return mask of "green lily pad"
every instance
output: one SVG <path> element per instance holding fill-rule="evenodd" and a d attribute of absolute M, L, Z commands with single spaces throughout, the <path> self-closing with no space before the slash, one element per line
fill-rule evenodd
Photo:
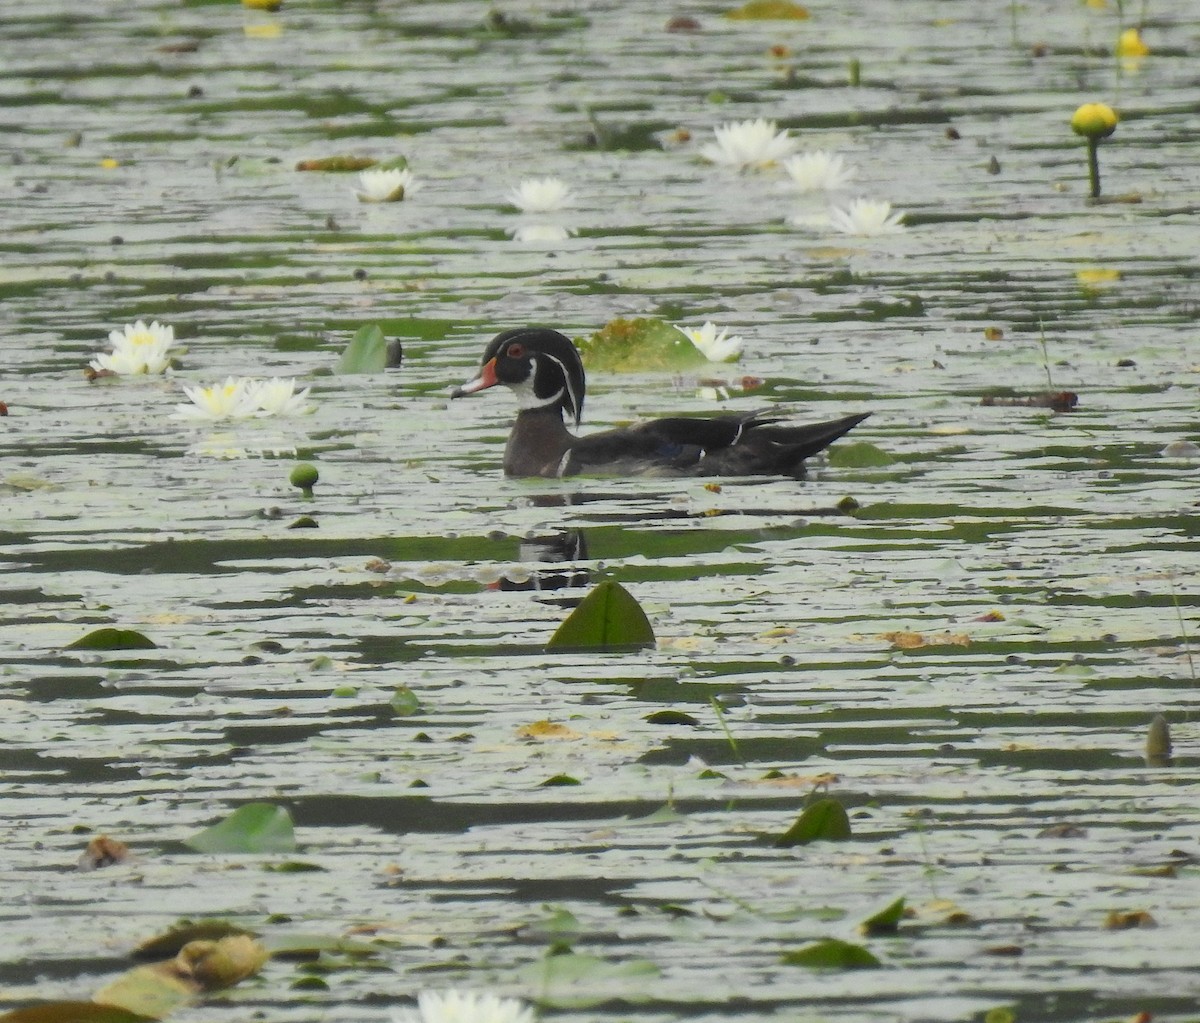
<path fill-rule="evenodd" d="M 780 958 L 782 963 L 814 969 L 852 969 L 877 968 L 882 966 L 881 961 L 865 947 L 846 942 L 839 939 L 828 938 L 794 951 L 786 953 Z"/>
<path fill-rule="evenodd" d="M 142 633 L 133 630 L 105 627 L 93 631 L 69 644 L 65 649 L 102 650 L 157 649 L 157 645 Z"/>
<path fill-rule="evenodd" d="M 829 451 L 829 461 L 832 466 L 854 468 L 868 468 L 888 466 L 895 462 L 895 458 L 884 450 L 868 442 L 840 443 Z"/>
<path fill-rule="evenodd" d="M 597 585 L 579 604 L 559 627 L 548 644 L 548 649 L 609 648 L 638 648 L 655 645 L 655 637 L 650 623 L 638 602 L 624 587 L 612 580 L 604 580 Z"/>
<path fill-rule="evenodd" d="M 809 844 L 816 841 L 842 841 L 851 838 L 850 822 L 845 810 L 836 800 L 827 798 L 816 801 L 806 808 L 794 824 L 774 841 L 776 846 L 785 848 Z"/>
<path fill-rule="evenodd" d="M 618 318 L 611 321 L 589 338 L 581 340 L 577 344 L 586 368 L 599 371 L 625 373 L 665 371 L 674 372 L 707 365 L 708 360 L 682 331 L 663 320 L 655 318 L 641 318 L 630 320 Z"/>
<path fill-rule="evenodd" d="M 251 803 L 240 807 L 222 821 L 184 840 L 184 844 L 196 851 L 207 853 L 270 853 L 295 851 L 296 845 L 291 817 L 286 808 L 267 803 Z"/>
<path fill-rule="evenodd" d="M 153 1018 L 137 1014 L 116 1006 L 87 1001 L 71 1002 L 66 1001 L 45 1003 L 14 1010 L 0 1015 L 0 1023 L 143 1023 Z"/>
<path fill-rule="evenodd" d="M 365 374 L 382 372 L 388 365 L 388 344 L 385 336 L 378 324 L 371 323 L 363 326 L 354 335 L 343 351 L 333 371 L 337 375 Z"/>

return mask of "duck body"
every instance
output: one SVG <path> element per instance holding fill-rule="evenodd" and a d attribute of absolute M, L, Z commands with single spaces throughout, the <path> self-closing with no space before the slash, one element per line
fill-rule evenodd
<path fill-rule="evenodd" d="M 517 396 L 519 411 L 505 449 L 504 472 L 515 477 L 559 477 L 579 474 L 685 476 L 805 475 L 804 460 L 842 436 L 868 416 L 869 412 L 815 424 L 792 424 L 763 410 L 701 418 L 675 417 L 650 420 L 633 426 L 577 436 L 568 429 L 564 415 L 580 422 L 585 394 L 585 375 L 579 355 L 571 340 L 557 331 L 540 328 L 522 328 L 497 334 L 484 351 L 479 374 L 450 393 L 456 399 L 503 383 Z"/>

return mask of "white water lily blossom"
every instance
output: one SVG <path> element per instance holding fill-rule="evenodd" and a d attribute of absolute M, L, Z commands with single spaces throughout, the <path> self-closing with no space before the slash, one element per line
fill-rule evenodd
<path fill-rule="evenodd" d="M 118 375 L 161 374 L 171 363 L 171 349 L 175 342 L 173 327 L 155 321 L 148 325 L 141 319 L 132 324 L 126 324 L 122 330 L 110 331 L 109 338 L 112 348 L 112 353 L 98 353 L 89 363 L 90 368 L 97 373 L 106 371 Z"/>
<path fill-rule="evenodd" d="M 440 992 L 428 990 L 418 993 L 418 1009 L 405 1009 L 393 1014 L 393 1023 L 534 1023 L 533 1010 L 517 999 L 505 998 L 486 992 L 449 990 Z"/>
<path fill-rule="evenodd" d="M 714 128 L 716 142 L 707 144 L 700 149 L 701 155 L 713 163 L 738 169 L 766 168 L 782 160 L 793 153 L 798 143 L 786 131 L 780 132 L 775 122 L 761 118 L 751 121 L 730 122 Z"/>
<path fill-rule="evenodd" d="M 784 169 L 801 192 L 833 191 L 843 188 L 857 176 L 857 167 L 846 164 L 842 156 L 822 150 L 792 156 L 783 163 Z"/>
<path fill-rule="evenodd" d="M 257 416 L 284 416 L 304 414 L 312 410 L 306 401 L 311 389 L 307 387 L 298 393 L 296 391 L 297 381 L 293 378 L 272 378 L 255 382 L 253 394 L 257 407 Z"/>
<path fill-rule="evenodd" d="M 557 211 L 570 203 L 573 197 L 570 187 L 561 179 L 549 176 L 540 178 L 526 178 L 508 192 L 507 197 L 510 203 L 524 213 Z"/>
<path fill-rule="evenodd" d="M 184 392 L 192 404 L 178 404 L 171 418 L 194 421 L 238 420 L 280 415 L 293 415 L 308 412 L 311 408 L 305 401 L 309 393 L 308 388 L 296 394 L 296 380 L 275 378 L 267 380 L 230 376 L 224 382 L 207 386 L 183 387 Z"/>
<path fill-rule="evenodd" d="M 745 340 L 739 335 L 728 336 L 728 329 L 722 328 L 718 334 L 718 329 L 712 321 L 706 321 L 700 328 L 691 328 L 680 325 L 675 325 L 710 362 L 733 362 L 738 358 Z"/>
<path fill-rule="evenodd" d="M 861 236 L 874 236 L 902 232 L 905 228 L 903 223 L 904 211 L 893 211 L 890 202 L 870 200 L 860 198 L 855 200 L 845 207 L 835 207 L 830 210 L 829 216 L 831 225 L 837 230 L 843 233 Z"/>
<path fill-rule="evenodd" d="M 355 190 L 358 201 L 366 203 L 377 203 L 401 201 L 421 188 L 423 184 L 407 169 L 396 169 L 369 169 L 361 172 L 358 177 L 359 188 Z"/>

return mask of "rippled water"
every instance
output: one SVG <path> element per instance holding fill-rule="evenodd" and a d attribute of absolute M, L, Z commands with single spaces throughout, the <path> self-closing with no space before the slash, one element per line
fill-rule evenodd
<path fill-rule="evenodd" d="M 726 23 L 717 4 L 677 11 L 638 2 L 485 4 L 292 1 L 274 16 L 221 2 L 0 5 L 1 402 L 0 437 L 0 620 L 3 1005 L 86 996 L 127 965 L 129 948 L 182 916 L 228 915 L 279 944 L 295 934 L 360 935 L 375 956 L 332 962 L 325 991 L 293 986 L 305 968 L 283 958 L 194 1018 L 381 1019 L 421 987 L 482 986 L 538 1001 L 553 1019 L 962 1020 L 1005 1005 L 1025 1020 L 1200 1019 L 1192 937 L 1200 831 L 1195 812 L 1196 458 L 1167 444 L 1197 440 L 1195 73 L 1200 28 L 1185 0 L 1139 7 L 1151 55 L 1124 68 L 1110 55 L 1120 24 L 1113 7 L 910 2 L 813 6 L 804 23 Z M 766 381 L 729 408 L 783 404 L 812 419 L 873 410 L 855 435 L 892 455 L 890 466 L 818 465 L 808 481 L 508 481 L 498 471 L 513 402 L 505 393 L 446 403 L 498 329 L 541 322 L 579 336 L 633 314 L 726 325 L 748 339 L 741 363 L 683 377 L 592 375 L 588 423 L 711 409 L 696 376 Z M 859 166 L 858 193 L 908 211 L 905 234 L 856 239 L 786 221 L 823 208 L 795 197 L 782 172 L 734 175 L 697 158 L 714 124 L 762 115 Z M 499 578 L 528 579 L 519 541 L 577 530 L 586 537 L 588 576 L 618 578 L 645 607 L 660 641 L 649 653 L 545 653 L 544 644 L 583 590 L 494 589 Z M 210 430 L 169 420 L 183 384 L 232 374 L 298 376 L 313 387 L 313 415 Z M 250 799 L 286 804 L 313 873 L 263 873 L 256 857 L 189 854 L 179 841 Z M 188 349 L 174 378 L 87 382 L 81 370 L 113 328 L 139 317 L 171 321 Z M 297 160 L 344 154 L 406 158 L 426 187 L 398 205 L 357 204 L 349 175 L 296 172 Z M 578 201 L 551 222 L 575 232 L 565 243 L 520 244 L 507 189 L 541 173 L 568 179 Z M 1141 201 L 1086 205 L 1083 150 L 1066 125 L 1078 103 L 1111 101 L 1123 120 L 1101 152 L 1105 193 Z M 773 848 L 815 789 L 851 810 L 851 842 Z M 329 375 L 349 336 L 371 321 L 405 344 L 402 368 L 373 376 Z M 780 963 L 780 955 L 826 935 L 869 945 L 884 969 L 821 974 Z M 64 649 L 106 623 L 142 630 L 160 647 L 144 659 Z M 82 875 L 72 868 L 90 833 L 129 841 L 139 861 Z M 574 985 L 548 980 L 543 955 L 555 939 L 602 961 Z M 901 894 L 916 911 L 894 938 L 862 937 L 856 924 Z M 980 404 L 981 396 L 1076 391 L 1076 412 Z M 1143 740 L 1157 712 L 1168 718 L 1177 754 L 1171 766 L 1146 767 Z M 287 475 L 300 457 L 320 467 L 315 501 L 301 502 Z M 1108 914 L 1139 909 L 1158 927 L 1106 930 Z M 397 716 L 388 703 L 401 685 L 422 701 L 419 716 Z M 519 731 L 543 718 L 571 729 L 556 740 Z M 669 15 L 697 18 L 699 32 L 665 32 Z"/>

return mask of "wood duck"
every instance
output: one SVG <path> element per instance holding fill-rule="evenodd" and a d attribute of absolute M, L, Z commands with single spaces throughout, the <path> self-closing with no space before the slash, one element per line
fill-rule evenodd
<path fill-rule="evenodd" d="M 500 332 L 485 348 L 477 376 L 451 391 L 451 398 L 460 398 L 503 383 L 516 395 L 519 411 L 506 446 L 503 465 L 506 475 L 521 477 L 560 477 L 578 474 L 692 476 L 784 475 L 800 478 L 805 474 L 804 459 L 825 448 L 870 415 L 862 413 L 812 425 L 784 425 L 780 418 L 759 411 L 704 418 L 676 417 L 659 419 L 579 437 L 571 433 L 564 422 L 564 412 L 578 427 L 585 397 L 585 373 L 579 354 L 570 339 L 554 330 L 529 327 Z"/>

